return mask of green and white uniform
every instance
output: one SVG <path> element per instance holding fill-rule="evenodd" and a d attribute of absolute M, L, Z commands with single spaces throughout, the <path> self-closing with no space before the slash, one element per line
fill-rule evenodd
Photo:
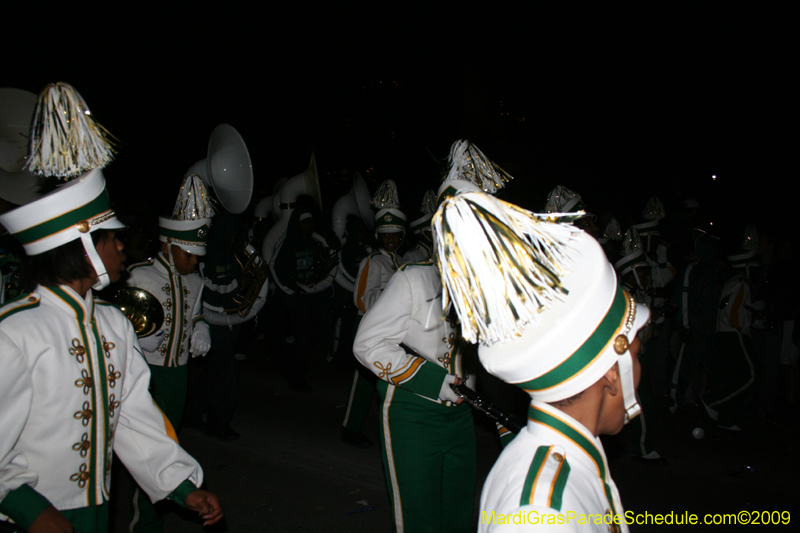
<path fill-rule="evenodd" d="M 487 479 L 482 492 L 478 533 L 498 531 L 547 531 L 547 524 L 559 524 L 566 531 L 594 531 L 606 533 L 613 530 L 609 525 L 611 516 L 617 515 L 621 523 L 624 514 L 618 490 L 611 476 L 601 441 L 575 419 L 546 403 L 531 400 L 527 425 L 503 451 Z M 521 513 L 528 523 L 514 525 L 503 516 Z M 620 523 L 619 531 L 628 531 L 627 525 Z M 585 517 L 593 516 L 595 520 L 586 525 Z"/>
<path fill-rule="evenodd" d="M 148 391 L 150 374 L 130 322 L 116 307 L 93 298 L 91 291 L 84 300 L 68 286 L 40 287 L 0 308 L 0 406 L 0 513 L 10 516 L 26 528 L 51 503 L 57 510 L 73 510 L 101 506 L 109 499 L 112 452 L 120 458 L 141 488 L 155 501 L 176 495 L 176 489 L 185 496 L 187 479 L 192 491 L 203 483 L 203 474 L 199 464 L 177 444 L 171 425 L 153 402 Z"/>
<path fill-rule="evenodd" d="M 475 443 L 471 409 L 466 404 L 454 405 L 457 397 L 449 387 L 456 375 L 465 376 L 460 358 L 455 356 L 458 333 L 448 322 L 441 320 L 441 281 L 437 267 L 430 263 L 404 265 L 394 274 L 380 297 L 364 316 L 356 335 L 354 350 L 356 357 L 379 378 L 378 387 L 382 400 L 381 416 L 382 440 L 386 476 L 393 508 L 394 527 L 395 531 L 467 531 L 471 530 L 476 474 Z M 418 355 L 409 354 L 401 345 L 405 345 Z"/>

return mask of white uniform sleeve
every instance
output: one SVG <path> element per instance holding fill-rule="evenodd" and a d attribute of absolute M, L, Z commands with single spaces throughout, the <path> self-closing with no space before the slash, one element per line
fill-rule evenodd
<path fill-rule="evenodd" d="M 400 345 L 405 340 L 409 327 L 422 327 L 418 324 L 414 324 L 414 296 L 411 285 L 405 273 L 400 270 L 391 278 L 382 295 L 368 311 L 359 325 L 354 342 L 354 353 L 361 362 L 381 379 L 420 395 L 435 400 L 439 398 L 447 371 L 443 368 L 427 361 L 422 357 L 408 354 Z"/>
<path fill-rule="evenodd" d="M 361 312 L 365 313 L 372 308 L 382 293 L 395 271 L 387 269 L 384 263 L 379 259 L 381 256 L 370 257 L 364 259 L 360 264 L 356 282 L 356 289 L 354 292 L 354 303 Z"/>
<path fill-rule="evenodd" d="M 33 395 L 33 385 L 27 363 L 17 347 L 4 333 L 0 332 L 0 502 L 10 492 L 25 484 L 35 487 L 38 481 L 38 475 L 28 469 L 28 463 L 23 453 L 15 449 L 15 445 L 28 419 Z"/>
<path fill-rule="evenodd" d="M 149 393 L 150 372 L 132 328 L 128 327 L 126 333 L 129 351 L 127 372 L 120 398 L 120 413 L 113 449 L 139 485 L 154 502 L 164 499 L 184 481 L 188 480 L 200 487 L 203 481 L 203 472 L 197 461 L 178 445 L 173 429 L 164 415 L 156 405 Z"/>

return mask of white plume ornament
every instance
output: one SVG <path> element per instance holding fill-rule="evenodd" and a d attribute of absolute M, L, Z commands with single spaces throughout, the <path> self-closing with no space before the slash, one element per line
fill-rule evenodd
<path fill-rule="evenodd" d="M 462 180 L 471 182 L 485 192 L 491 194 L 504 187 L 506 182 L 511 181 L 513 177 L 486 157 L 477 147 L 466 140 L 458 140 L 451 147 L 449 158 L 450 169 L 443 181 L 452 180 Z"/>
<path fill-rule="evenodd" d="M 758 249 L 759 243 L 758 233 L 754 225 L 748 225 L 745 231 L 743 238 L 742 249 L 746 251 L 752 251 Z"/>
<path fill-rule="evenodd" d="M 59 82 L 48 86 L 40 93 L 34 115 L 29 150 L 30 156 L 26 168 L 35 174 L 50 177 L 57 177 L 68 180 L 92 169 L 103 169 L 113 158 L 113 150 L 109 132 L 92 118 L 90 110 L 79 93 L 69 84 Z"/>
<path fill-rule="evenodd" d="M 564 206 L 572 200 L 576 200 L 580 202 L 581 198 L 579 194 L 561 185 L 557 185 L 549 194 L 544 210 L 548 213 L 557 213 L 565 211 Z"/>
<path fill-rule="evenodd" d="M 380 185 L 378 190 L 373 197 L 370 204 L 377 209 L 389 208 L 400 209 L 399 198 L 395 182 L 391 179 L 387 179 Z"/>
<path fill-rule="evenodd" d="M 666 216 L 664 207 L 660 200 L 657 196 L 652 196 L 647 203 L 643 211 L 643 217 L 647 220 L 653 221 L 662 219 Z"/>
<path fill-rule="evenodd" d="M 174 219 L 185 220 L 194 220 L 214 217 L 215 212 L 209 196 L 202 179 L 197 174 L 191 174 L 185 178 L 179 192 L 178 198 L 175 205 L 172 216 Z"/>
<path fill-rule="evenodd" d="M 627 230 L 624 238 L 620 255 L 624 257 L 629 255 L 639 250 L 644 251 L 644 247 L 637 229 L 632 227 Z"/>
<path fill-rule="evenodd" d="M 603 236 L 610 241 L 614 241 L 618 242 L 623 240 L 623 235 L 619 223 L 616 218 L 612 218 L 608 223 L 603 233 Z"/>
<path fill-rule="evenodd" d="M 524 328 L 537 321 L 539 313 L 564 294 L 560 279 L 566 272 L 566 266 L 571 261 L 569 244 L 579 230 L 570 225 L 549 220 L 562 214 L 539 215 L 480 192 L 473 191 L 459 193 L 444 200 L 434 216 L 432 225 L 436 236 L 436 252 L 443 285 L 443 313 L 448 311 L 451 299 L 461 322 L 463 337 L 470 343 L 481 341 L 485 346 L 520 336 Z"/>
<path fill-rule="evenodd" d="M 426 214 L 431 214 L 435 212 L 437 208 L 436 201 L 436 193 L 430 189 L 425 192 L 420 209 L 421 213 Z"/>

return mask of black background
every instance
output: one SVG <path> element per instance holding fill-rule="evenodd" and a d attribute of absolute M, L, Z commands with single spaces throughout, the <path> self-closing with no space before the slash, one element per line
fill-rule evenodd
<path fill-rule="evenodd" d="M 451 142 L 467 137 L 515 177 L 502 196 L 529 209 L 542 210 L 548 192 L 559 183 L 580 193 L 591 210 L 639 213 L 650 195 L 659 195 L 670 211 L 689 195 L 695 197 L 718 227 L 738 232 L 746 221 L 788 222 L 793 214 L 797 125 L 797 46 L 791 13 L 704 3 L 702 7 L 675 8 L 672 4 L 651 3 L 639 11 L 621 7 L 506 9 L 463 3 L 447 7 L 382 4 L 367 9 L 292 3 L 293 8 L 241 7 L 229 1 L 207 10 L 198 6 L 108 5 L 106 13 L 71 6 L 59 12 L 40 8 L 24 16 L 7 17 L 2 85 L 37 92 L 50 81 L 69 81 L 83 95 L 97 120 L 119 139 L 117 159 L 104 170 L 114 202 L 145 202 L 135 209 L 169 213 L 185 171 L 204 156 L 209 136 L 216 124 L 229 123 L 239 131 L 248 145 L 256 179 L 254 201 L 270 193 L 277 179 L 304 171 L 312 151 L 316 154 L 326 208 L 349 189 L 352 172 L 361 171 L 373 192 L 384 178 L 396 179 L 404 211 L 416 211 L 424 190 L 437 187 Z"/>

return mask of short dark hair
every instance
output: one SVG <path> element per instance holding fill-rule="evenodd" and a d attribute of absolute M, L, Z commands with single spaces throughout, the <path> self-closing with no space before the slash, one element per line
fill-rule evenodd
<path fill-rule="evenodd" d="M 20 268 L 20 280 L 23 292 L 33 292 L 37 285 L 50 286 L 58 285 L 80 279 L 91 277 L 94 271 L 90 263 L 86 261 L 86 252 L 80 239 L 76 239 L 56 248 L 34 256 L 29 256 Z M 111 236 L 111 231 L 101 229 L 92 233 L 92 241 L 96 245 L 107 240 Z"/>

